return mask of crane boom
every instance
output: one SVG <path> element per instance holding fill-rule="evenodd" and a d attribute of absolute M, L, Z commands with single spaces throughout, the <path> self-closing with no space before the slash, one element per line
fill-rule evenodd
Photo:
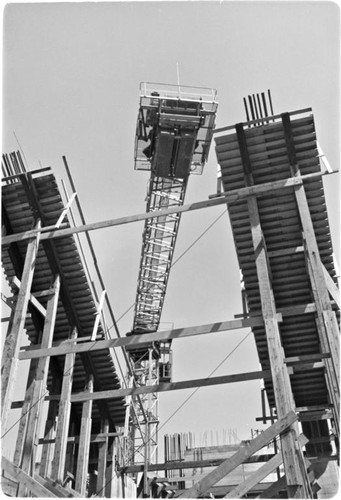
<path fill-rule="evenodd" d="M 147 170 L 151 172 L 148 186 L 146 211 L 151 212 L 183 205 L 187 186 L 190 174 L 201 174 L 208 156 L 214 125 L 217 106 L 215 89 L 143 83 L 140 86 L 140 103 L 137 122 L 135 145 L 135 170 Z M 128 334 L 141 334 L 158 331 L 181 215 L 177 213 L 148 219 L 145 223 L 132 331 Z M 136 406 L 130 429 L 131 446 L 130 451 L 130 461 L 137 462 L 139 455 L 147 467 L 156 457 L 158 421 L 158 394 L 151 394 L 142 401 L 143 411 Z M 133 368 L 135 385 L 150 385 L 171 379 L 171 341 L 140 344 L 138 348 L 127 348 Z M 137 428 L 145 428 L 144 435 L 137 435 Z M 147 423 L 143 418 L 143 414 L 148 416 Z"/>

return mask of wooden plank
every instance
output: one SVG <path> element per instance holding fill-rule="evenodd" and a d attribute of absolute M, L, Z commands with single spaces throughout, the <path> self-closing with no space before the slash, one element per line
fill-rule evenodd
<path fill-rule="evenodd" d="M 98 445 L 98 462 L 96 490 L 96 496 L 103 497 L 105 493 L 106 477 L 107 462 L 108 450 L 108 445 L 109 441 L 108 437 L 105 437 L 105 441 Z M 101 423 L 101 429 L 104 434 L 109 434 L 109 423 L 108 419 L 104 419 Z"/>
<path fill-rule="evenodd" d="M 38 497 L 58 497 L 55 495 L 52 492 L 42 485 L 32 477 L 27 474 L 23 471 L 17 466 L 13 464 L 7 459 L 4 457 L 2 457 L 1 465 L 4 470 L 24 487 L 31 491 L 32 495 Z"/>
<path fill-rule="evenodd" d="M 305 363 L 310 362 L 319 361 L 330 357 L 330 353 L 320 353 L 316 354 L 310 354 L 306 355 L 296 356 L 285 358 L 284 357 L 284 362 L 288 365 L 293 365 Z"/>
<path fill-rule="evenodd" d="M 86 487 L 88 472 L 88 464 L 90 447 L 90 443 L 92 419 L 91 420 L 92 412 L 92 400 L 89 400 L 83 403 L 81 422 L 80 437 L 78 451 L 75 490 L 78 491 L 84 498 L 86 495 Z M 93 392 L 94 383 L 94 379 L 93 375 L 89 375 L 86 391 L 90 394 Z"/>
<path fill-rule="evenodd" d="M 284 431 L 297 420 L 297 415 L 291 410 L 285 417 L 281 418 L 274 424 L 261 433 L 248 444 L 242 447 L 231 457 L 227 459 L 218 467 L 207 475 L 200 481 L 180 495 L 180 498 L 197 498 L 206 494 L 210 489 L 214 485 L 241 464 L 249 457 L 266 445 L 276 436 Z"/>
<path fill-rule="evenodd" d="M 254 473 L 244 481 L 232 490 L 226 495 L 222 498 L 240 498 L 250 490 L 250 489 L 261 481 L 282 464 L 283 460 L 281 453 L 279 453 L 272 458 L 266 463 L 262 466 Z"/>
<path fill-rule="evenodd" d="M 64 487 L 55 481 L 53 481 L 49 478 L 45 478 L 35 473 L 34 478 L 39 484 L 40 484 L 46 488 L 54 494 L 55 496 L 64 498 L 68 498 L 77 497 L 82 498 L 82 496 L 78 492 L 73 489 Z"/>
<path fill-rule="evenodd" d="M 61 225 L 66 215 L 69 211 L 72 204 L 77 194 L 75 191 L 71 196 L 61 214 L 58 220 L 55 225 L 55 228 L 58 229 Z"/>
<path fill-rule="evenodd" d="M 133 395 L 142 394 L 147 394 L 175 390 L 179 390 L 197 387 L 205 387 L 215 385 L 262 379 L 268 379 L 272 376 L 269 370 L 265 370 L 263 371 L 259 371 L 215 377 L 207 378 L 176 382 L 166 382 L 157 384 L 150 386 L 144 386 L 113 390 L 99 391 L 91 393 L 83 392 L 72 394 L 70 400 L 72 403 L 81 402 L 89 400 L 112 399 Z M 59 395 L 46 396 L 45 400 L 58 400 L 62 397 Z"/>
<path fill-rule="evenodd" d="M 340 294 L 340 290 L 331 277 L 324 265 L 322 263 L 322 268 L 327 287 L 330 294 L 333 299 L 337 305 L 340 310 L 341 307 Z"/>
<path fill-rule="evenodd" d="M 332 175 L 325 172 L 319 172 L 300 176 L 253 186 L 249 186 L 223 193 L 223 196 L 210 199 L 185 205 L 173 207 L 157 211 L 144 213 L 82 225 L 65 229 L 49 230 L 46 226 L 41 234 L 41 241 L 53 238 L 58 238 L 72 235 L 77 233 L 84 232 L 136 222 L 154 218 L 164 217 L 171 214 L 180 213 L 196 210 L 228 203 L 233 203 L 246 198 L 252 195 L 260 196 L 264 193 L 276 190 L 284 189 L 299 185 L 305 180 L 326 175 Z M 31 238 L 37 234 L 37 229 L 6 236 L 2 238 L 2 245 L 7 245 L 11 243 L 25 240 Z"/>
<path fill-rule="evenodd" d="M 29 298 L 30 301 L 39 312 L 44 318 L 46 315 L 46 310 L 37 299 L 34 295 L 30 293 Z M 21 283 L 19 279 L 15 276 L 11 279 L 11 282 L 19 289 L 20 289 Z"/>
<path fill-rule="evenodd" d="M 107 432 L 109 433 L 104 433 L 92 434 L 90 438 L 90 442 L 93 443 L 101 443 L 105 442 L 108 437 L 114 437 L 123 436 L 123 432 Z M 81 437 L 77 436 L 69 436 L 67 440 L 68 443 L 78 444 Z M 55 443 L 55 439 L 51 438 L 52 439 L 48 439 L 42 438 L 41 440 L 40 438 L 38 444 L 50 444 Z"/>
<path fill-rule="evenodd" d="M 213 467 L 217 467 L 227 459 L 225 458 L 221 458 L 219 459 L 213 459 L 186 461 L 183 460 L 179 461 L 174 461 L 157 464 L 149 464 L 148 469 L 150 471 L 184 470 L 187 469 L 200 468 Z M 258 455 L 258 454 L 249 457 L 245 459 L 244 464 L 248 463 L 257 463 L 266 462 L 271 459 L 275 455 L 271 454 L 264 454 Z M 143 472 L 143 465 L 132 465 L 130 466 L 122 467 L 118 470 L 123 473 L 134 473 Z M 238 445 L 234 451 L 238 451 L 239 445 Z M 192 475 L 190 479 L 193 479 Z"/>
<path fill-rule="evenodd" d="M 11 331 L 6 338 L 3 351 L 1 378 L 1 396 L 2 418 L 2 431 L 5 432 L 13 395 L 16 378 L 19 351 L 23 333 L 28 305 L 35 266 L 35 263 L 38 252 L 40 236 L 38 231 L 36 236 L 30 240 L 27 247 L 25 260 L 20 289 L 18 295 L 14 313 Z M 41 226 L 40 219 L 35 226 L 38 230 Z"/>
<path fill-rule="evenodd" d="M 272 472 L 278 467 L 282 464 L 283 460 L 282 454 L 278 453 L 266 463 L 253 473 L 244 481 L 229 492 L 224 498 L 240 498 L 250 491 L 249 490 L 259 483 Z M 300 435 L 298 439 L 300 446 L 304 446 L 308 441 L 308 440 L 304 435 Z"/>
<path fill-rule="evenodd" d="M 71 406 L 70 398 L 71 398 L 72 383 L 75 360 L 75 353 L 67 353 L 65 359 L 61 396 L 59 403 L 58 420 L 54 453 L 54 457 L 52 463 L 51 479 L 62 483 L 64 479 L 64 474 L 66 455 L 67 441 L 69 425 Z M 71 338 L 77 338 L 77 331 L 75 327 L 71 334 Z"/>
<path fill-rule="evenodd" d="M 103 307 L 104 305 L 104 300 L 106 295 L 106 291 L 104 290 L 101 295 L 100 301 L 97 308 L 96 317 L 90 340 L 93 341 L 96 339 L 97 332 Z"/>
<path fill-rule="evenodd" d="M 35 373 L 35 380 L 33 384 L 31 407 L 29 410 L 26 432 L 26 437 L 24 445 L 21 463 L 21 467 L 23 471 L 29 474 L 32 472 L 30 467 L 34 467 L 35 459 L 35 451 L 37 443 L 37 429 L 39 430 L 42 417 L 42 408 L 43 398 L 46 392 L 46 387 L 48 372 L 49 358 L 39 358 Z M 46 315 L 42 337 L 42 347 L 47 348 L 51 345 L 54 331 L 58 303 L 60 284 L 60 278 L 58 274 L 54 279 L 53 287 L 54 293 L 49 298 L 46 310 Z M 20 485 L 18 492 L 18 496 L 24 496 L 24 491 Z"/>
<path fill-rule="evenodd" d="M 244 328 L 251 328 L 257 326 L 262 326 L 264 323 L 262 316 L 238 319 L 191 327 L 180 328 L 171 330 L 161 331 L 149 334 L 137 335 L 132 335 L 128 337 L 123 337 L 115 339 L 101 340 L 93 342 L 77 343 L 72 344 L 68 341 L 64 341 L 58 346 L 47 349 L 42 349 L 41 346 L 30 346 L 28 350 L 23 349 L 19 355 L 19 360 L 38 358 L 44 356 L 57 356 L 72 352 L 77 353 L 92 351 L 102 350 L 121 347 L 137 347 L 142 343 L 181 338 L 191 336 L 216 333 Z M 276 317 L 279 322 L 282 321 L 282 317 L 279 313 Z"/>
<path fill-rule="evenodd" d="M 295 246 L 297 247 L 293 247 L 281 249 L 273 251 L 268 251 L 268 255 L 270 258 L 275 257 L 273 258 L 280 257 L 281 257 L 285 255 L 290 255 L 303 252 L 304 251 L 304 247 L 302 246 Z"/>
<path fill-rule="evenodd" d="M 58 401 L 50 401 L 48 411 L 47 418 L 45 426 L 44 434 L 44 438 L 47 442 L 43 444 L 40 463 L 39 472 L 40 476 L 45 477 L 50 476 L 50 472 L 54 451 L 55 436 L 56 424 L 58 409 Z M 60 383 L 59 379 L 55 378 L 52 383 L 51 393 L 60 392 Z M 48 442 L 52 439 L 53 443 Z"/>

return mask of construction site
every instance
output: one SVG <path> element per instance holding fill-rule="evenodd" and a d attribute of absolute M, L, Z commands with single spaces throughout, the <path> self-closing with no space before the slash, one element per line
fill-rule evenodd
<path fill-rule="evenodd" d="M 322 151 L 314 124 L 319 120 L 311 108 L 288 110 L 274 109 L 270 90 L 246 96 L 240 104 L 240 122 L 216 127 L 220 99 L 215 89 L 143 82 L 139 89 L 133 163 L 130 168 L 149 176 L 144 212 L 87 223 L 72 174 L 72 165 L 64 155 L 65 183 L 55 178 L 53 166 L 28 166 L 19 150 L 2 154 L 2 265 L 9 292 L 1 295 L 8 311 L 3 319 L 5 337 L 2 358 L 1 435 L 13 434 L 11 456 L 2 456 L 2 493 L 12 497 L 202 498 L 331 498 L 337 494 L 339 459 L 340 295 L 323 182 L 327 176 L 339 177 Z M 235 291 L 241 307 L 225 320 L 177 328 L 164 328 L 161 319 L 181 220 L 191 211 L 199 215 L 215 206 L 226 207 L 230 225 L 225 228 L 234 245 L 240 276 L 240 286 Z M 234 429 L 201 441 L 183 427 L 173 434 L 161 434 L 160 393 L 241 384 L 258 380 L 262 414 L 254 416 L 256 429 L 248 439 L 239 439 Z M 91 238 L 94 233 L 143 222 L 142 241 L 131 331 L 120 333 L 105 283 L 111 278 L 102 275 Z M 179 379 L 175 369 L 174 345 L 193 338 L 193 353 L 202 340 L 246 328 L 251 330 L 259 369 L 203 378 Z M 217 165 L 216 192 L 208 192 L 203 200 L 186 204 L 186 189 L 194 177 L 202 175 L 209 156 Z M 229 405 L 224 404 L 222 412 L 228 423 Z"/>

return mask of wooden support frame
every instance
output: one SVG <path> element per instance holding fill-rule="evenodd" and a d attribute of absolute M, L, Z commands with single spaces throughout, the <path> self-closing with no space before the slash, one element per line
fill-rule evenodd
<path fill-rule="evenodd" d="M 284 352 L 282 347 L 278 322 L 276 316 L 277 312 L 271 282 L 271 272 L 260 220 L 256 196 L 249 196 L 247 200 L 248 213 L 250 222 L 253 247 L 261 301 L 262 314 L 264 319 L 271 373 L 278 418 L 282 417 L 295 408 L 289 375 L 284 360 Z M 287 489 L 289 498 L 303 498 L 307 496 L 304 485 L 305 484 L 296 450 L 297 436 L 297 430 L 292 426 L 281 438 L 283 462 L 287 479 Z M 253 185 L 253 176 L 243 124 L 237 124 L 236 130 L 244 172 L 245 185 Z"/>
<path fill-rule="evenodd" d="M 259 483 L 283 463 L 283 458 L 281 452 L 279 452 L 245 480 L 240 484 L 231 490 L 224 498 L 240 498 L 246 494 L 250 489 Z M 309 441 L 305 436 L 301 435 L 298 439 L 300 445 L 303 446 Z"/>
<path fill-rule="evenodd" d="M 35 237 L 31 238 L 27 247 L 25 260 L 20 289 L 18 295 L 13 318 L 11 331 L 7 337 L 5 342 L 2 361 L 1 382 L 2 430 L 6 431 L 8 417 L 11 406 L 15 383 L 20 345 L 23 332 L 31 289 L 37 255 L 39 247 L 41 223 L 39 219 L 36 224 L 37 233 Z"/>
<path fill-rule="evenodd" d="M 42 415 L 42 405 L 46 390 L 46 385 L 48 373 L 49 361 L 49 357 L 44 357 L 39 359 L 35 372 L 31 402 L 31 406 L 28 411 L 28 415 L 25 440 L 22 455 L 20 462 L 21 469 L 25 472 L 29 474 L 34 470 L 35 458 L 35 453 L 38 442 L 37 430 L 39 429 Z M 49 297 L 46 310 L 46 315 L 42 337 L 42 346 L 48 348 L 52 343 L 57 311 L 60 286 L 60 278 L 58 274 L 53 281 L 53 292 Z M 24 497 L 24 492 L 20 486 L 17 494 Z"/>
<path fill-rule="evenodd" d="M 75 490 L 79 492 L 84 498 L 86 491 L 86 484 L 88 471 L 88 467 L 90 444 L 91 432 L 92 418 L 91 420 L 92 412 L 92 400 L 84 401 L 82 412 L 80 436 L 78 451 L 77 466 L 75 486 Z M 86 391 L 92 394 L 94 385 L 94 378 L 91 374 L 88 379 Z"/>
<path fill-rule="evenodd" d="M 71 405 L 70 399 L 71 395 L 73 374 L 75 355 L 74 353 L 67 353 L 65 359 L 61 396 L 59 404 L 58 421 L 54 454 L 52 465 L 51 478 L 56 481 L 62 484 L 64 478 L 64 474 L 66 455 L 67 439 L 68 435 Z M 71 334 L 71 339 L 75 339 L 77 336 L 77 331 L 75 327 Z"/>
<path fill-rule="evenodd" d="M 316 309 L 316 324 L 322 352 L 331 354 L 331 358 L 325 360 L 326 372 L 326 379 L 330 398 L 333 403 L 333 407 L 335 426 L 339 435 L 340 380 L 339 382 L 340 366 L 339 331 L 335 315 L 332 309 L 329 293 L 331 287 L 330 280 L 335 285 L 322 263 L 306 194 L 304 184 L 294 187 L 295 198 L 302 228 L 306 262 Z M 282 120 L 285 136 L 291 175 L 300 177 L 300 171 L 297 159 L 290 118 L 289 113 L 282 113 Z M 330 277 L 326 281 L 326 274 Z M 333 286 L 331 291 L 335 291 Z M 339 293 L 337 297 L 339 301 Z"/>
<path fill-rule="evenodd" d="M 209 491 L 211 487 L 245 461 L 249 457 L 266 445 L 275 437 L 279 434 L 282 433 L 297 420 L 297 415 L 291 410 L 286 416 L 281 418 L 276 422 L 255 438 L 248 444 L 242 447 L 231 457 L 227 459 L 218 467 L 207 475 L 202 479 L 180 495 L 179 498 L 198 498 L 204 495 Z"/>
<path fill-rule="evenodd" d="M 39 302 L 34 294 L 30 294 L 29 299 L 32 304 L 40 313 L 44 318 L 46 315 L 46 311 L 44 307 Z M 20 290 L 21 283 L 19 279 L 15 276 L 12 279 L 12 283 Z"/>

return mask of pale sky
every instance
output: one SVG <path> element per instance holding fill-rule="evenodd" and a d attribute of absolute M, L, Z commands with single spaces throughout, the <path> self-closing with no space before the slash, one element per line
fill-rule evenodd
<path fill-rule="evenodd" d="M 212 87 L 218 89 L 217 127 L 229 125 L 245 120 L 242 98 L 246 95 L 271 89 L 275 113 L 313 107 L 318 140 L 333 169 L 339 168 L 340 10 L 335 2 L 203 2 L 126 2 L 7 4 L 4 14 L 3 85 L 3 152 L 18 150 L 17 137 L 30 169 L 51 165 L 56 176 L 66 179 L 61 155 L 67 157 L 87 223 L 144 212 L 148 173 L 134 171 L 133 159 L 135 128 L 139 99 L 139 85 L 141 81 L 176 83 L 178 63 L 181 84 Z M 227 320 L 242 312 L 239 287 L 239 271 L 229 222 L 226 214 L 178 263 L 171 272 L 162 320 L 162 327 L 181 327 Z M 201 389 L 163 428 L 160 433 L 196 431 L 197 435 L 209 430 L 236 429 L 240 439 L 250 438 L 250 428 L 261 428 L 254 418 L 261 415 L 259 381 Z M 142 239 L 143 223 L 91 232 L 91 236 L 113 309 L 117 319 L 131 306 L 135 298 Z M 248 329 L 174 341 L 173 381 L 205 377 L 226 357 L 247 334 Z M 175 255 L 175 260 L 224 210 L 222 206 L 183 214 Z M 221 375 L 256 370 L 260 367 L 251 334 L 214 375 Z M 203 200 L 216 191 L 216 159 L 213 145 L 203 176 L 190 177 L 186 202 Z M 324 179 L 333 240 L 339 263 L 339 178 L 335 175 Z M 164 422 L 189 395 L 191 390 L 160 395 L 160 422 Z M 122 336 L 132 328 L 132 310 L 117 323 Z"/>

